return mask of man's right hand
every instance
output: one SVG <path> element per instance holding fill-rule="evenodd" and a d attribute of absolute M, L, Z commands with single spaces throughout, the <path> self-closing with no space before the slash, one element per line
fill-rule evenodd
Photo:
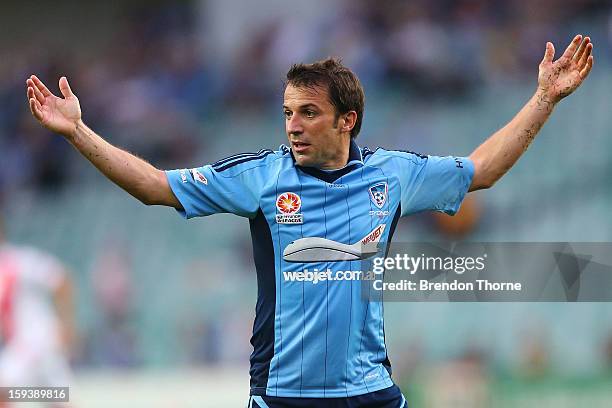
<path fill-rule="evenodd" d="M 66 137 L 70 138 L 74 135 L 77 125 L 81 118 L 81 111 L 79 102 L 76 96 L 72 93 L 66 77 L 61 77 L 59 81 L 59 87 L 62 94 L 63 98 L 58 97 L 51 93 L 41 80 L 33 74 L 27 81 L 27 96 L 29 100 L 29 104 L 32 114 L 43 126 L 52 131 L 61 134 Z"/>
<path fill-rule="evenodd" d="M 61 134 L 87 159 L 109 179 L 145 204 L 150 205 L 166 205 L 182 210 L 182 206 L 170 188 L 165 172 L 156 168 L 144 160 L 110 144 L 83 123 L 81 119 L 81 111 L 78 99 L 72 92 L 66 78 L 62 77 L 59 81 L 59 87 L 63 98 L 53 95 L 49 90 L 36 76 L 32 75 L 27 81 L 27 94 L 31 111 L 34 117 L 45 127 L 54 132 Z"/>

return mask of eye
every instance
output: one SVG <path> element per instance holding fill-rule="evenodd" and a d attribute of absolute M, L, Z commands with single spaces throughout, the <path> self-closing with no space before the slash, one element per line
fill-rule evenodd
<path fill-rule="evenodd" d="M 306 110 L 306 112 L 305 113 L 307 118 L 314 118 L 316 114 L 316 112 L 312 110 Z"/>
<path fill-rule="evenodd" d="M 285 118 L 288 119 L 292 116 L 292 112 L 288 110 L 285 110 L 284 113 Z"/>

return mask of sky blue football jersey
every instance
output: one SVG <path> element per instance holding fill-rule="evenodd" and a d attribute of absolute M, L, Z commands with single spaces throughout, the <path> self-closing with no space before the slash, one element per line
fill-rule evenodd
<path fill-rule="evenodd" d="M 382 302 L 362 299 L 360 281 L 324 279 L 317 281 L 297 277 L 293 272 L 316 271 L 356 271 L 361 267 L 360 254 L 350 249 L 363 242 L 390 242 L 399 217 L 427 210 L 435 210 L 453 214 L 457 211 L 471 183 L 474 170 L 472 162 L 467 158 L 425 156 L 410 152 L 360 148 L 352 141 L 348 164 L 342 169 L 331 171 L 297 166 L 289 148 L 282 145 L 278 151 L 262 150 L 257 153 L 239 154 L 199 168 L 172 170 L 166 173 L 172 190 L 185 209 L 179 212 L 187 218 L 223 213 L 231 213 L 249 218 L 258 286 L 256 312 L 251 343 L 254 349 L 251 355 L 251 395 L 322 398 L 348 397 L 376 391 L 392 386 L 391 369 L 385 344 Z"/>

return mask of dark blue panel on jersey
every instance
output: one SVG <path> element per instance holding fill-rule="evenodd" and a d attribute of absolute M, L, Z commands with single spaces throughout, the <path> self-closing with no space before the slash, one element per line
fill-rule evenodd
<path fill-rule="evenodd" d="M 393 236 L 397 226 L 401 213 L 401 205 L 399 205 L 394 215 L 392 223 L 390 229 L 388 240 L 387 247 L 385 251 L 385 257 L 387 257 L 389 251 Z M 385 359 L 382 363 L 385 368 L 390 375 L 392 375 L 392 368 L 391 363 L 388 356 L 388 353 L 385 353 Z M 384 342 L 386 345 L 386 336 L 385 331 L 383 325 L 383 336 Z"/>
<path fill-rule="evenodd" d="M 264 395 L 267 385 L 270 363 L 274 353 L 274 324 L 276 297 L 274 251 L 269 225 L 261 209 L 254 218 L 250 220 L 250 226 L 254 260 L 257 273 L 258 293 L 256 308 L 256 313 L 251 341 L 254 349 L 250 359 L 251 366 L 250 370 L 251 382 L 251 395 Z"/>
<path fill-rule="evenodd" d="M 407 403 L 400 390 L 395 384 L 391 387 L 362 395 L 345 398 L 289 398 L 264 396 L 259 400 L 253 399 L 249 404 L 249 408 L 353 408 L 372 407 L 381 408 L 408 408 Z"/>

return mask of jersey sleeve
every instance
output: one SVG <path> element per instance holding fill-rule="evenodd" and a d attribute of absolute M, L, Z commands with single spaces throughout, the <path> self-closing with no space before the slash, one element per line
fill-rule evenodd
<path fill-rule="evenodd" d="M 471 184 L 474 172 L 473 162 L 467 157 L 456 157 L 422 156 L 409 153 L 399 153 L 395 160 L 399 168 L 399 173 L 401 188 L 401 196 L 402 216 L 428 210 L 438 211 L 453 215 L 457 212 Z"/>
<path fill-rule="evenodd" d="M 246 217 L 250 217 L 256 214 L 259 207 L 259 189 L 260 181 L 254 171 L 231 171 L 219 172 L 210 165 L 191 169 L 181 169 L 166 171 L 167 179 L 172 190 L 184 209 L 177 211 L 185 218 L 190 218 L 220 213 L 230 213 Z"/>

